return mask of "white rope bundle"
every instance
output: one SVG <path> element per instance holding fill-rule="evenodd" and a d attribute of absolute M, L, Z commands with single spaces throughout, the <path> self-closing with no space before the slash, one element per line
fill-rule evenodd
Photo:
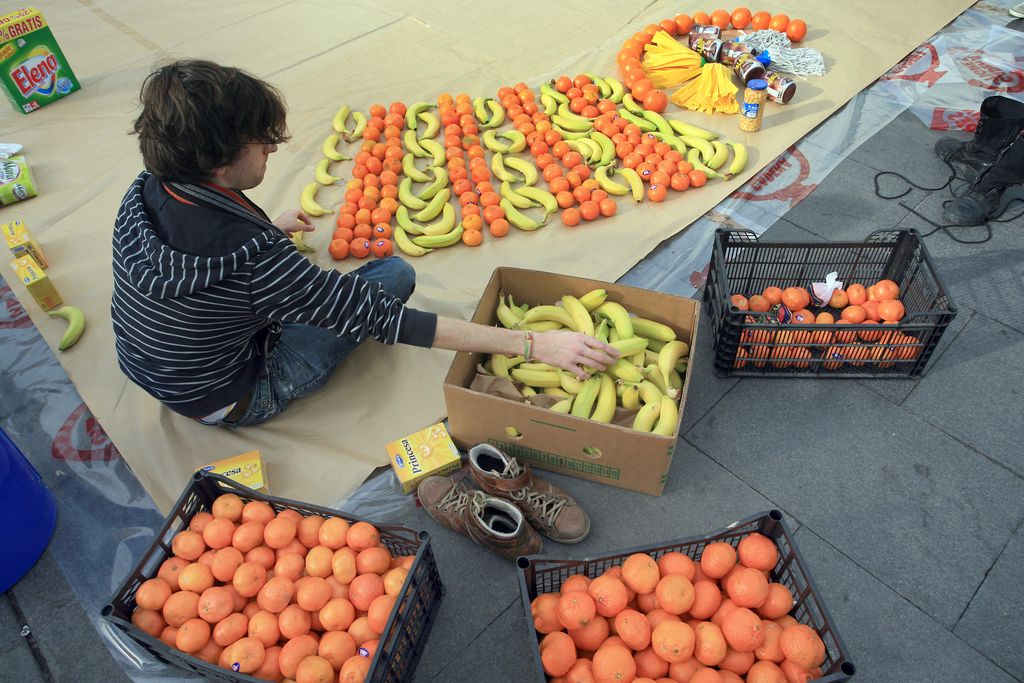
<path fill-rule="evenodd" d="M 824 60 L 820 52 L 812 48 L 792 48 L 791 42 L 784 33 L 768 29 L 739 36 L 736 40 L 761 50 L 767 50 L 771 59 L 771 69 L 787 73 L 804 76 L 811 75 L 820 76 L 825 74 Z"/>

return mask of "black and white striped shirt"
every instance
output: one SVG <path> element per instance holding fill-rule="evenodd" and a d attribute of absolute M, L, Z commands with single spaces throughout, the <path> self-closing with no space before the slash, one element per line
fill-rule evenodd
<path fill-rule="evenodd" d="M 114 225 L 112 318 L 119 366 L 131 380 L 176 412 L 189 416 L 203 416 L 236 401 L 252 387 L 265 364 L 263 342 L 273 321 L 321 326 L 361 341 L 371 336 L 386 344 L 403 343 L 430 346 L 437 316 L 406 307 L 400 299 L 384 292 L 380 284 L 349 274 L 321 269 L 299 253 L 289 239 L 243 194 L 211 186 L 162 183 L 146 171 L 137 177 L 123 199 Z M 162 188 L 163 201 L 154 207 L 151 199 L 156 188 Z"/>

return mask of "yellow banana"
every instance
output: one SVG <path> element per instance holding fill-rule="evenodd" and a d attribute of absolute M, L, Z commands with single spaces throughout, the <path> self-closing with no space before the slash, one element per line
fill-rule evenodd
<path fill-rule="evenodd" d="M 399 184 L 398 189 L 398 199 L 401 205 L 406 206 L 409 210 L 418 211 L 427 207 L 427 201 L 421 199 L 414 194 L 412 190 L 412 178 L 405 177 Z"/>
<path fill-rule="evenodd" d="M 620 356 L 631 356 L 645 349 L 648 343 L 646 339 L 642 337 L 635 336 L 627 339 L 621 339 L 615 342 L 609 343 L 612 347 L 619 351 Z"/>
<path fill-rule="evenodd" d="M 727 143 L 733 147 L 733 160 L 729 168 L 728 173 L 729 177 L 740 173 L 745 169 L 748 159 L 748 150 L 744 144 L 731 142 Z"/>
<path fill-rule="evenodd" d="M 410 235 L 423 235 L 423 228 L 413 221 L 406 206 L 400 204 L 397 209 L 395 215 L 396 222 L 398 226 L 402 227 L 405 232 Z"/>
<path fill-rule="evenodd" d="M 661 410 L 661 404 L 660 401 L 656 403 L 648 403 L 641 407 L 634 419 L 632 429 L 643 432 L 650 432 L 654 427 L 656 420 L 659 418 Z"/>
<path fill-rule="evenodd" d="M 315 252 L 315 248 L 305 242 L 305 231 L 297 231 L 290 234 L 291 241 L 295 244 L 296 248 L 299 252 Z"/>
<path fill-rule="evenodd" d="M 605 81 L 610 85 L 611 92 L 607 99 L 611 100 L 615 105 L 621 103 L 625 93 L 625 89 L 623 83 L 616 79 L 611 77 L 605 77 Z"/>
<path fill-rule="evenodd" d="M 562 136 L 563 140 L 579 140 L 587 137 L 587 131 L 576 131 L 568 129 L 560 125 L 561 118 L 556 114 L 551 117 L 552 127 L 555 130 Z"/>
<path fill-rule="evenodd" d="M 559 401 L 551 406 L 550 410 L 558 413 L 567 414 L 569 413 L 573 402 L 573 398 L 566 398 L 560 401 Z"/>
<path fill-rule="evenodd" d="M 560 387 L 561 380 L 557 371 L 537 370 L 524 370 L 517 367 L 510 371 L 510 375 L 512 379 L 525 385 L 533 387 Z"/>
<path fill-rule="evenodd" d="M 433 196 L 424 208 L 417 213 L 414 217 L 416 221 L 425 222 L 432 220 L 438 216 L 447 204 L 451 194 L 450 189 L 445 188 Z"/>
<path fill-rule="evenodd" d="M 511 141 L 508 150 L 509 153 L 516 153 L 526 149 L 526 137 L 522 132 L 515 130 L 510 130 L 499 133 L 498 135 Z"/>
<path fill-rule="evenodd" d="M 540 102 L 543 108 L 543 112 L 549 117 L 557 112 L 558 102 L 548 94 L 542 93 L 540 97 Z"/>
<path fill-rule="evenodd" d="M 510 146 L 497 141 L 497 132 L 494 130 L 485 130 L 481 135 L 481 141 L 486 148 L 492 152 L 496 153 L 507 154 L 510 150 Z"/>
<path fill-rule="evenodd" d="M 541 305 L 532 308 L 524 314 L 523 322 L 528 323 L 543 321 L 552 321 L 560 323 L 560 325 L 576 330 L 576 322 L 566 309 L 551 305 Z"/>
<path fill-rule="evenodd" d="M 434 167 L 439 167 L 444 166 L 446 162 L 445 151 L 443 145 L 429 138 L 420 138 L 418 141 L 423 150 L 428 152 L 432 158 L 430 165 Z"/>
<path fill-rule="evenodd" d="M 422 247 L 431 248 L 441 248 L 451 246 L 459 242 L 464 231 L 461 221 L 453 230 L 446 234 L 436 235 L 422 235 L 410 238 L 414 243 Z"/>
<path fill-rule="evenodd" d="M 634 333 L 638 336 L 666 342 L 675 340 L 677 335 L 674 330 L 666 325 L 658 322 L 643 318 L 638 317 L 634 317 L 631 321 L 633 325 Z"/>
<path fill-rule="evenodd" d="M 341 134 L 348 133 L 347 123 L 351 110 L 349 105 L 344 105 L 336 112 L 332 119 L 332 126 L 336 133 Z"/>
<path fill-rule="evenodd" d="M 688 356 L 689 352 L 689 347 L 688 343 L 678 340 L 674 340 L 667 343 L 661 350 L 658 355 L 657 365 L 665 381 L 666 385 L 670 385 L 669 378 L 677 362 L 682 358 Z"/>
<path fill-rule="evenodd" d="M 411 152 L 404 155 L 402 163 L 402 170 L 405 176 L 415 182 L 429 182 L 430 178 L 426 173 L 415 166 L 415 157 Z"/>
<path fill-rule="evenodd" d="M 536 390 L 532 386 L 524 385 L 520 390 L 521 395 L 528 398 L 537 394 Z M 506 432 L 511 434 L 510 430 L 515 430 L 511 427 L 506 427 Z M 529 403 L 529 401 L 526 402 Z"/>
<path fill-rule="evenodd" d="M 583 382 L 583 387 L 574 399 L 570 414 L 578 417 L 589 418 L 601 388 L 602 381 L 600 375 L 594 375 Z"/>
<path fill-rule="evenodd" d="M 628 410 L 635 410 L 640 408 L 639 389 L 639 385 L 635 384 L 624 384 L 620 399 L 621 405 Z"/>
<path fill-rule="evenodd" d="M 484 128 L 496 128 L 500 126 L 504 123 L 506 116 L 505 108 L 496 100 L 492 98 L 488 98 L 486 104 L 490 111 L 490 115 L 488 121 L 481 126 Z"/>
<path fill-rule="evenodd" d="M 528 185 L 513 190 L 518 194 L 543 206 L 545 213 L 545 222 L 547 217 L 556 212 L 559 208 L 555 196 L 546 190 Z"/>
<path fill-rule="evenodd" d="M 589 312 L 581 302 L 575 296 L 569 295 L 563 295 L 561 299 L 563 307 L 571 315 L 575 322 L 575 329 L 580 332 L 589 336 L 594 336 L 595 332 L 594 322 Z"/>
<path fill-rule="evenodd" d="M 641 118 L 646 110 L 639 104 L 631 94 L 624 94 L 622 101 L 623 107 L 627 112 Z"/>
<path fill-rule="evenodd" d="M 328 169 L 332 159 L 324 158 L 317 163 L 315 169 L 315 175 L 317 182 L 323 185 L 331 185 L 339 181 L 341 178 L 330 174 Z"/>
<path fill-rule="evenodd" d="M 671 436 L 675 432 L 679 419 L 679 413 L 678 408 L 673 400 L 666 396 L 661 400 L 658 420 L 652 431 L 655 434 L 667 436 Z"/>
<path fill-rule="evenodd" d="M 496 316 L 503 327 L 510 329 L 518 329 L 522 318 L 514 312 L 516 311 L 506 303 L 503 296 L 499 293 L 496 311 Z"/>
<path fill-rule="evenodd" d="M 617 174 L 621 174 L 626 180 L 630 187 L 633 199 L 637 203 L 642 202 L 644 197 L 644 186 L 643 181 L 637 172 L 631 168 L 622 168 L 616 170 Z"/>
<path fill-rule="evenodd" d="M 491 357 L 492 370 L 495 375 L 500 377 L 509 378 L 509 374 L 510 370 L 525 361 L 525 357 L 520 355 L 511 357 L 500 354 L 493 354 Z"/>
<path fill-rule="evenodd" d="M 669 388 L 662 374 L 656 364 L 652 363 L 645 367 L 643 371 L 644 379 L 652 383 L 660 391 L 662 395 L 671 396 Z"/>
<path fill-rule="evenodd" d="M 511 202 L 506 199 L 500 199 L 500 205 L 509 223 L 520 230 L 529 231 L 535 230 L 545 225 L 547 221 L 547 213 L 543 221 L 538 221 L 520 212 Z"/>
<path fill-rule="evenodd" d="M 479 96 L 472 100 L 474 115 L 479 124 L 483 125 L 489 121 L 491 114 L 485 104 L 486 98 Z"/>
<path fill-rule="evenodd" d="M 600 373 L 600 387 L 594 410 L 590 418 L 595 421 L 606 423 L 610 423 L 614 416 L 617 403 L 617 396 L 614 382 L 608 374 Z"/>
<path fill-rule="evenodd" d="M 431 252 L 431 248 L 422 247 L 413 243 L 400 224 L 394 227 L 393 235 L 395 239 L 395 243 L 401 251 L 410 256 L 419 257 Z"/>
<path fill-rule="evenodd" d="M 632 321 L 627 310 L 618 303 L 610 301 L 606 301 L 593 311 L 597 316 L 607 317 L 616 330 L 621 339 L 627 339 L 634 336 Z"/>
<path fill-rule="evenodd" d="M 656 403 L 660 404 L 661 399 L 664 394 L 655 384 L 646 379 L 638 384 L 638 388 L 640 400 L 644 403 Z"/>
<path fill-rule="evenodd" d="M 657 130 L 663 134 L 669 136 L 674 136 L 675 132 L 664 118 L 659 113 L 649 110 L 644 110 L 642 116 L 647 120 L 654 124 Z"/>
<path fill-rule="evenodd" d="M 608 296 L 607 290 L 598 288 L 591 291 L 578 298 L 589 313 L 605 302 Z"/>
<path fill-rule="evenodd" d="M 405 117 L 406 128 L 415 134 L 418 123 L 418 117 L 423 113 L 434 107 L 430 102 L 420 101 L 408 106 Z"/>
<path fill-rule="evenodd" d="M 303 189 L 300 195 L 300 206 L 307 215 L 316 217 L 328 214 L 330 211 L 324 208 L 317 203 L 315 199 L 316 192 L 320 186 L 318 182 L 313 182 L 306 185 Z"/>
<path fill-rule="evenodd" d="M 561 103 L 558 108 L 558 116 L 565 120 L 575 122 L 581 122 L 589 124 L 592 126 L 595 117 L 587 117 L 576 113 L 571 110 L 568 103 Z"/>
<path fill-rule="evenodd" d="M 643 376 L 642 371 L 628 360 L 624 358 L 620 358 L 608 368 L 607 373 L 615 377 L 624 381 L 636 383 L 643 381 Z"/>
<path fill-rule="evenodd" d="M 688 147 L 699 149 L 702 162 L 706 164 L 714 155 L 715 150 L 711 142 L 699 136 L 687 135 L 681 135 L 680 138 Z"/>
<path fill-rule="evenodd" d="M 443 205 L 442 218 L 434 223 L 420 227 L 422 234 L 426 236 L 436 236 L 449 234 L 455 226 L 456 218 L 455 210 L 453 205 L 446 203 Z"/>
<path fill-rule="evenodd" d="M 578 394 L 583 389 L 583 381 L 578 379 L 575 375 L 567 371 L 563 371 L 560 373 L 561 381 L 561 387 L 567 392 L 572 395 Z"/>
<path fill-rule="evenodd" d="M 588 120 L 572 120 L 564 117 L 559 113 L 557 113 L 549 117 L 554 127 L 573 133 L 580 133 L 582 138 L 587 133 L 593 129 L 593 123 Z M 562 112 L 560 106 L 559 112 Z"/>
<path fill-rule="evenodd" d="M 608 173 L 615 170 L 613 166 L 611 164 L 599 166 L 595 171 L 594 176 L 601 189 L 610 195 L 619 196 L 623 196 L 630 192 L 630 188 L 612 180 L 608 177 Z"/>
<path fill-rule="evenodd" d="M 605 78 L 599 76 L 591 72 L 584 72 L 584 75 L 591 79 L 594 84 L 598 86 L 601 99 L 610 97 L 612 90 L 610 85 Z"/>
<path fill-rule="evenodd" d="M 676 119 L 669 119 L 668 122 L 677 135 L 683 135 L 699 137 L 709 141 L 719 138 L 718 134 L 698 126 Z"/>
<path fill-rule="evenodd" d="M 542 332 L 563 329 L 563 325 L 556 321 L 542 321 L 526 323 L 526 322 L 521 323 L 520 327 L 525 330 L 530 330 L 536 332 Z"/>
<path fill-rule="evenodd" d="M 607 343 L 611 341 L 611 331 L 607 319 L 602 319 L 597 326 L 594 335 L 595 338 Z"/>
<path fill-rule="evenodd" d="M 424 131 L 423 135 L 417 135 L 422 145 L 422 140 L 435 138 L 440 129 L 440 122 L 439 118 L 430 112 L 425 111 L 418 114 L 417 118 L 425 123 L 426 127 Z"/>
<path fill-rule="evenodd" d="M 339 133 L 331 133 L 325 140 L 322 146 L 322 151 L 325 157 L 332 161 L 340 161 L 349 159 L 350 158 L 337 151 L 336 147 L 340 139 Z"/>
<path fill-rule="evenodd" d="M 578 152 L 583 158 L 585 164 L 591 165 L 599 159 L 601 154 L 601 150 L 599 145 L 588 137 L 584 137 L 577 140 L 566 140 L 567 146 L 572 150 Z"/>
<path fill-rule="evenodd" d="M 78 307 L 70 305 L 64 305 L 54 310 L 49 311 L 50 317 L 60 317 L 66 320 L 68 324 L 58 346 L 59 351 L 64 351 L 68 349 L 76 343 L 83 333 L 85 328 L 85 319 L 84 314 Z"/>
<path fill-rule="evenodd" d="M 428 201 L 435 197 L 440 191 L 448 188 L 449 184 L 449 175 L 447 170 L 442 167 L 435 167 L 431 166 L 430 169 L 434 176 L 434 180 L 414 196 L 422 200 Z"/>
<path fill-rule="evenodd" d="M 718 173 L 704 164 L 701 160 L 700 151 L 695 148 L 688 151 L 686 159 L 694 168 L 694 170 L 700 170 L 710 179 L 723 178 L 724 176 Z"/>
<path fill-rule="evenodd" d="M 350 142 L 361 137 L 367 125 L 367 117 L 361 112 L 356 111 L 351 113 L 354 122 L 354 126 L 352 130 L 348 132 L 341 133 L 341 139 L 347 142 Z"/>
<path fill-rule="evenodd" d="M 559 104 L 568 104 L 570 100 L 567 96 L 553 87 L 553 82 L 541 83 L 540 91 L 543 95 L 547 95 L 553 99 Z"/>
<path fill-rule="evenodd" d="M 652 133 L 660 140 L 670 145 L 671 148 L 685 155 L 687 148 L 684 142 L 674 134 L 664 134 L 658 130 Z"/>
<path fill-rule="evenodd" d="M 419 144 L 414 128 L 405 131 L 403 138 L 403 142 L 406 150 L 418 158 L 425 158 L 431 155 Z"/>
<path fill-rule="evenodd" d="M 714 154 L 707 162 L 707 166 L 712 169 L 716 170 L 723 166 L 728 157 L 728 146 L 724 143 L 716 140 L 711 142 L 714 150 Z"/>
<path fill-rule="evenodd" d="M 491 164 L 491 170 L 494 175 L 499 181 L 518 182 L 519 178 L 508 171 L 505 166 L 503 153 L 496 152 L 492 155 Z"/>
<path fill-rule="evenodd" d="M 653 132 L 657 130 L 657 126 L 649 121 L 641 115 L 635 114 L 624 108 L 625 109 L 619 109 L 617 113 L 624 119 L 637 126 L 643 132 Z M 625 103 L 626 98 L 625 96 L 623 102 Z"/>
<path fill-rule="evenodd" d="M 554 371 L 561 372 L 559 369 L 546 363 L 533 361 L 535 362 L 523 362 L 518 365 L 519 368 L 525 370 L 533 370 Z"/>
<path fill-rule="evenodd" d="M 509 156 L 504 158 L 504 163 L 506 167 L 522 174 L 526 185 L 535 185 L 539 177 L 539 173 L 536 166 L 531 162 L 517 157 Z"/>
<path fill-rule="evenodd" d="M 566 392 L 560 387 L 545 387 L 542 393 L 548 395 L 552 395 L 561 397 L 566 399 L 570 399 L 573 397 Z"/>
<path fill-rule="evenodd" d="M 506 181 L 502 181 L 499 189 L 499 193 L 501 197 L 507 200 L 514 206 L 519 209 L 527 209 L 537 205 L 534 201 L 529 199 L 512 189 L 511 185 Z"/>
<path fill-rule="evenodd" d="M 660 351 L 667 342 L 662 340 L 647 337 L 648 339 L 648 349 L 655 352 Z"/>

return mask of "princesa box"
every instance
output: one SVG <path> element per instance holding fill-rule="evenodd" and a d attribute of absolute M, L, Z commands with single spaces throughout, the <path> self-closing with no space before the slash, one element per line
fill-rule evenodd
<path fill-rule="evenodd" d="M 443 423 L 438 423 L 417 432 L 387 444 L 386 449 L 393 469 L 402 487 L 404 493 L 412 493 L 423 479 L 431 475 L 444 475 L 458 470 L 461 466 L 461 456 Z"/>
<path fill-rule="evenodd" d="M 676 338 L 691 345 L 679 397 L 679 415 L 671 434 L 663 435 L 640 431 L 619 424 L 598 422 L 470 388 L 486 354 L 458 352 L 443 383 L 449 424 L 454 443 L 464 449 L 486 442 L 534 467 L 653 495 L 662 494 L 677 444 L 687 392 L 690 385 L 700 309 L 699 302 L 674 295 L 611 283 L 527 269 L 500 267 L 493 272 L 471 320 L 484 325 L 497 325 L 498 294 L 511 294 L 514 301 L 532 306 L 558 303 L 566 293 L 578 298 L 595 289 L 607 289 L 608 300 L 617 302 L 637 316 L 667 325 L 675 331 Z"/>
<path fill-rule="evenodd" d="M 270 491 L 266 468 L 264 464 L 259 450 L 258 449 L 220 460 L 203 466 L 196 471 L 208 471 L 228 477 L 242 485 L 261 493 L 269 495 Z"/>
<path fill-rule="evenodd" d="M 42 249 L 22 220 L 16 220 L 7 223 L 0 227 L 0 231 L 5 239 L 8 248 L 16 258 L 28 255 L 32 257 L 41 268 L 46 269 L 48 264 Z"/>
<path fill-rule="evenodd" d="M 49 310 L 64 304 L 53 283 L 32 256 L 27 254 L 11 262 L 12 267 L 16 275 L 43 310 Z"/>

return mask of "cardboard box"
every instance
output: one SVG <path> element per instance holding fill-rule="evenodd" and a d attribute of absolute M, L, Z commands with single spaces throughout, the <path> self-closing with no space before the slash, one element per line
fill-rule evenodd
<path fill-rule="evenodd" d="M 253 450 L 203 466 L 196 471 L 210 471 L 225 476 L 242 485 L 261 493 L 270 495 L 270 488 L 266 468 L 258 450 Z"/>
<path fill-rule="evenodd" d="M 457 471 L 461 466 L 461 455 L 442 422 L 390 443 L 386 447 L 392 467 L 402 487 L 403 492 L 407 494 L 415 490 L 424 478 L 431 475 L 442 475 Z"/>
<path fill-rule="evenodd" d="M 31 256 L 40 267 L 44 269 L 48 268 L 48 263 L 41 248 L 27 228 L 21 220 L 16 220 L 5 224 L 0 229 L 11 252 L 16 259 L 26 255 Z"/>
<path fill-rule="evenodd" d="M 63 304 L 62 299 L 53 284 L 36 261 L 29 255 L 24 255 L 11 263 L 18 279 L 24 284 L 26 288 L 43 310 L 49 310 Z"/>
<path fill-rule="evenodd" d="M 0 80 L 13 107 L 21 113 L 29 113 L 66 96 L 79 89 L 80 85 L 68 62 L 41 12 L 31 7 L 14 11 L 0 17 Z"/>
<path fill-rule="evenodd" d="M 678 438 L 678 423 L 671 437 L 639 432 L 626 427 L 592 421 L 468 389 L 484 355 L 459 352 L 455 357 L 445 380 L 444 389 L 449 424 L 455 443 L 465 450 L 479 443 L 489 443 L 535 467 L 653 495 L 662 494 Z M 534 305 L 555 303 L 565 294 L 580 296 L 595 288 L 607 289 L 610 300 L 620 303 L 631 313 L 667 324 L 692 348 L 678 408 L 681 422 L 691 378 L 700 307 L 699 302 L 672 295 L 611 283 L 523 269 L 499 267 L 494 272 L 471 319 L 476 323 L 495 325 L 498 293 L 512 294 L 515 301 Z"/>

